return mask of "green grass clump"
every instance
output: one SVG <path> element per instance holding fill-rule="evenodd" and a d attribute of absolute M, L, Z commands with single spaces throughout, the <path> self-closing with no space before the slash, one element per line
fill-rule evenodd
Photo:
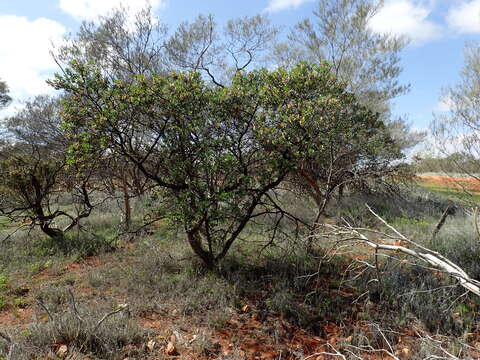
<path fill-rule="evenodd" d="M 4 291 L 7 287 L 8 286 L 9 276 L 7 274 L 1 273 L 0 274 L 0 291 Z"/>
<path fill-rule="evenodd" d="M 456 189 L 451 187 L 445 186 L 439 186 L 427 183 L 420 182 L 420 186 L 442 196 L 443 197 L 454 200 L 469 203 L 480 203 L 480 194 L 475 193 L 467 192 L 461 189 Z"/>

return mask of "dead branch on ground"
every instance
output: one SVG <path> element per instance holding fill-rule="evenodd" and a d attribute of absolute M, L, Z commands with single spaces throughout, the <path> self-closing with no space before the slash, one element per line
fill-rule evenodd
<path fill-rule="evenodd" d="M 480 297 L 480 282 L 470 277 L 462 268 L 439 253 L 429 249 L 406 237 L 393 227 L 377 214 L 367 205 L 368 210 L 390 230 L 392 234 L 384 233 L 374 230 L 353 227 L 347 223 L 345 226 L 340 226 L 325 224 L 323 226 L 331 231 L 316 236 L 323 237 L 334 237 L 339 238 L 341 243 L 347 241 L 361 243 L 373 248 L 376 255 L 380 251 L 398 253 L 398 252 L 418 260 L 426 264 L 430 268 L 440 271 L 459 281 L 460 285 L 469 291 Z M 391 244 L 384 243 L 377 239 L 382 237 L 387 238 L 393 243 Z M 399 242 L 407 245 L 398 245 Z"/>

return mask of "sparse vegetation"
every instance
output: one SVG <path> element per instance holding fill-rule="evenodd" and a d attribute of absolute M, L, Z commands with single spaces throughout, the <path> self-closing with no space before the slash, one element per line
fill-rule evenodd
<path fill-rule="evenodd" d="M 475 351 L 467 346 L 475 339 L 480 301 L 476 296 L 467 294 L 442 274 L 406 262 L 404 258 L 380 258 L 379 271 L 364 264 L 375 262 L 372 253 L 365 249 L 337 248 L 334 241 L 306 241 L 301 238 L 294 241 L 285 231 L 279 234 L 273 246 L 263 247 L 271 238 L 257 236 L 254 224 L 215 271 L 205 269 L 191 252 L 183 231 L 178 232 L 172 224 L 164 223 L 138 234 L 132 244 L 129 238 L 119 238 L 115 252 L 105 252 L 98 247 L 94 257 L 86 257 L 81 248 L 73 248 L 67 258 L 53 248 L 46 254 L 42 247 L 23 248 L 31 242 L 26 230 L 8 241 L 13 253 L 17 252 L 17 265 L 10 258 L 2 260 L 2 314 L 18 314 L 20 323 L 28 308 L 37 312 L 38 321 L 28 328 L 5 327 L 16 345 L 17 358 L 39 354 L 55 354 L 61 345 L 66 345 L 70 354 L 82 354 L 95 358 L 122 359 L 126 356 L 153 358 L 164 351 L 170 336 L 176 334 L 176 351 L 202 358 L 218 357 L 225 351 L 234 359 L 250 356 L 249 342 L 258 341 L 260 350 L 297 359 L 333 345 L 338 352 L 355 350 L 359 356 L 373 349 L 393 349 L 399 353 L 406 346 L 412 354 L 435 354 L 441 352 L 440 346 L 453 349 L 456 354 L 472 354 L 463 358 L 475 358 Z M 439 252 L 461 265 L 474 279 L 480 276 L 477 260 L 479 248 L 471 218 L 460 211 L 448 220 L 435 242 L 431 241 L 432 229 L 448 200 L 417 187 L 417 194 L 398 197 L 395 203 L 385 203 L 381 194 L 368 196 L 372 204 L 384 204 L 377 209 L 398 229 L 421 244 Z M 354 219 L 358 227 L 374 221 L 363 208 L 365 198 L 351 193 L 342 203 L 345 219 Z M 94 335 L 91 329 L 101 317 L 121 303 L 128 303 L 128 312 L 113 315 Z M 17 271 L 33 264 L 37 267 L 27 279 Z M 117 220 L 105 213 L 101 226 L 116 226 Z M 223 338 L 228 333 L 234 347 L 224 347 Z M 157 352 L 148 350 L 148 341 L 155 341 Z M 55 319 L 51 321 L 39 301 L 44 305 Z M 4 357 L 11 347 L 4 341 Z M 241 331 L 246 335 L 236 339 L 235 331 Z M 89 324 L 84 324 L 76 316 L 75 311 Z M 337 205 L 332 203 L 328 211 L 335 211 Z M 297 339 L 290 337 L 301 329 Z M 74 294 L 75 310 L 72 303 L 71 290 Z"/>

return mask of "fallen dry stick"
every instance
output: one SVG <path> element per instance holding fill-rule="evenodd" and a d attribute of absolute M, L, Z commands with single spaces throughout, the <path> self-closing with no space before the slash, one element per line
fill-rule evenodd
<path fill-rule="evenodd" d="M 396 239 L 408 243 L 410 247 L 399 245 L 383 244 L 367 237 L 363 232 L 368 232 L 368 229 L 362 229 L 353 227 L 347 224 L 347 226 L 338 226 L 326 224 L 323 226 L 332 230 L 330 234 L 346 238 L 347 240 L 358 241 L 371 247 L 377 252 L 383 250 L 394 252 L 399 252 L 422 261 L 434 268 L 441 271 L 458 280 L 461 286 L 480 297 L 480 282 L 470 277 L 462 268 L 439 253 L 424 247 L 410 239 L 407 238 L 399 232 L 378 215 L 367 205 L 368 210 L 391 230 L 396 235 Z M 395 239 L 395 238 L 387 234 L 383 234 L 388 238 Z M 371 233 L 379 234 L 378 230 Z"/>

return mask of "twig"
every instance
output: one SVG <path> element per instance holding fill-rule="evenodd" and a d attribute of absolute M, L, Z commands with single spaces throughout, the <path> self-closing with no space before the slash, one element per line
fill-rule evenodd
<path fill-rule="evenodd" d="M 36 300 L 37 304 L 43 308 L 49 317 L 53 322 L 55 322 L 55 318 L 54 317 L 48 309 L 41 300 L 37 299 Z"/>
<path fill-rule="evenodd" d="M 111 312 L 106 314 L 100 319 L 96 325 L 93 330 L 93 332 L 96 332 L 97 330 L 104 321 L 111 316 L 122 311 L 127 309 L 128 308 L 128 304 L 121 304 L 117 309 Z"/>
<path fill-rule="evenodd" d="M 5 333 L 1 331 L 0 332 L 0 337 L 2 338 L 9 343 L 12 343 L 12 341 L 10 337 L 11 336 L 9 336 Z"/>
<path fill-rule="evenodd" d="M 478 220 L 479 212 L 479 208 L 478 205 L 475 209 L 473 217 L 473 220 L 477 236 L 478 239 L 480 239 L 480 232 Z"/>
<path fill-rule="evenodd" d="M 315 358 L 321 355 L 326 355 L 339 357 L 345 360 L 346 360 L 346 357 L 342 354 L 333 346 L 329 343 L 325 344 L 325 345 L 331 348 L 334 353 L 325 351 L 323 352 L 319 352 L 308 356 L 303 359 L 303 360 L 307 360 L 313 358 Z"/>
<path fill-rule="evenodd" d="M 381 285 L 382 284 L 380 271 L 378 257 L 378 249 L 379 248 L 375 249 L 375 268 L 379 284 Z"/>
<path fill-rule="evenodd" d="M 427 293 L 433 293 L 433 292 L 442 290 L 450 288 L 454 288 L 457 286 L 455 285 L 447 285 L 445 286 L 441 286 L 433 289 L 421 290 L 415 290 L 399 294 L 398 297 L 407 296 L 416 294 Z"/>
<path fill-rule="evenodd" d="M 21 229 L 22 229 L 27 226 L 30 226 L 27 224 L 23 224 L 19 226 L 11 232 L 4 238 L 0 241 L 2 244 L 7 242 L 15 233 Z"/>
<path fill-rule="evenodd" d="M 468 295 L 469 291 L 467 291 L 465 292 L 454 299 L 449 306 L 445 311 L 447 313 L 457 302 L 458 301 L 463 297 L 466 297 L 464 296 Z"/>
<path fill-rule="evenodd" d="M 81 317 L 77 308 L 73 292 L 72 291 L 69 287 L 68 290 L 68 291 L 71 297 L 72 308 L 74 312 L 75 315 L 80 322 L 84 322 L 83 318 Z"/>
<path fill-rule="evenodd" d="M 11 337 L 5 333 L 1 331 L 0 332 L 0 337 L 4 339 L 9 345 L 9 350 L 7 355 L 6 360 L 11 360 L 12 358 L 14 349 L 16 345 L 15 341 L 14 343 Z"/>
<path fill-rule="evenodd" d="M 394 351 L 390 343 L 382 330 L 378 325 L 379 324 L 372 323 L 371 326 L 376 327 L 378 331 L 381 335 L 385 342 L 388 346 L 392 355 L 394 352 Z"/>
<path fill-rule="evenodd" d="M 445 210 L 442 215 L 433 232 L 432 236 L 432 240 L 436 240 L 435 239 L 438 233 L 444 224 L 449 214 L 450 216 L 451 212 L 451 208 L 453 205 L 454 204 L 450 203 Z"/>

